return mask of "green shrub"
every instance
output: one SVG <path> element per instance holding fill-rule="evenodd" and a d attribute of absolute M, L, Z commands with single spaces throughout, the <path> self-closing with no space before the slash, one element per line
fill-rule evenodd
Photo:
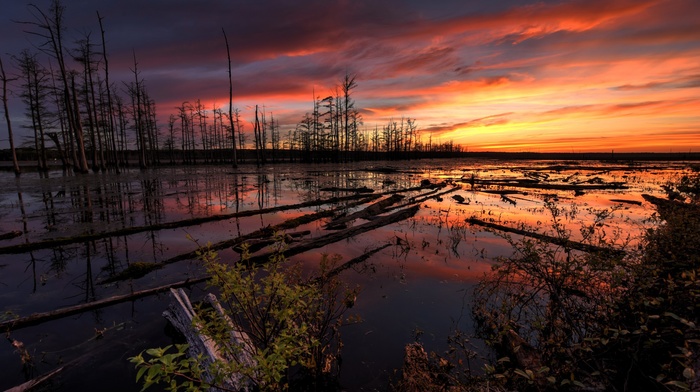
<path fill-rule="evenodd" d="M 500 359 L 487 367 L 493 379 L 506 389 L 527 390 L 618 390 L 622 391 L 653 390 L 696 390 L 700 385 L 697 370 L 700 365 L 700 308 L 700 206 L 697 195 L 698 174 L 693 174 L 666 188 L 672 200 L 658 201 L 658 226 L 648 231 L 642 241 L 640 253 L 621 258 L 610 257 L 608 252 L 586 253 L 528 238 L 512 242 L 514 255 L 498 260 L 489 276 L 480 283 L 475 292 L 474 314 L 479 326 L 479 333 L 500 353 Z M 605 246 L 613 246 L 600 221 L 581 229 L 585 242 Z M 567 240 L 570 236 L 560 223 L 562 209 L 548 203 L 553 219 L 550 234 Z M 605 218 L 608 213 L 600 213 L 597 217 Z"/>
<path fill-rule="evenodd" d="M 249 255 L 245 252 L 241 262 L 230 265 L 220 262 L 215 252 L 205 248 L 201 250 L 200 257 L 211 276 L 211 288 L 216 291 L 230 324 L 210 308 L 199 307 L 194 323 L 202 327 L 205 335 L 214 341 L 225 357 L 234 358 L 245 348 L 231 340 L 231 328 L 246 332 L 252 343 L 252 361 L 217 361 L 206 367 L 201 358 L 188 358 L 185 354 L 186 346 L 173 346 L 149 350 L 129 360 L 138 367 L 137 380 L 143 381 L 144 389 L 155 383 L 165 384 L 166 389 L 191 391 L 215 387 L 228 391 L 225 381 L 232 374 L 242 375 L 255 389 L 271 391 L 310 387 L 327 389 L 333 388 L 341 345 L 339 330 L 345 311 L 351 306 L 358 291 L 345 289 L 338 279 L 327 274 L 338 259 L 324 256 L 321 262 L 320 275 L 312 280 L 304 277 L 300 265 L 286 263 L 280 252 L 276 253 L 266 265 L 250 266 L 245 262 Z M 205 382 L 205 372 L 214 377 L 212 382 Z M 285 246 L 278 242 L 277 247 Z"/>

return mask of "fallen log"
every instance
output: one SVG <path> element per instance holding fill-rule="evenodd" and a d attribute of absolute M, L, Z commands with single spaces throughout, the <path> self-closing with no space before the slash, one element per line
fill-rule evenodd
<path fill-rule="evenodd" d="M 372 193 L 375 191 L 374 190 L 365 186 L 364 187 L 356 188 L 350 188 L 332 187 L 328 187 L 320 188 L 319 191 L 332 192 L 345 192 L 366 193 Z"/>
<path fill-rule="evenodd" d="M 282 252 L 283 257 L 288 257 L 314 249 L 349 238 L 362 233 L 393 223 L 401 221 L 413 216 L 419 209 L 420 205 L 415 205 L 411 207 L 401 210 L 389 215 L 379 217 L 366 223 L 328 234 L 312 239 L 300 242 L 294 246 L 290 247 Z M 246 262 L 252 264 L 261 264 L 267 262 L 271 256 L 275 254 L 274 252 L 266 252 L 266 253 L 250 257 Z"/>
<path fill-rule="evenodd" d="M 203 282 L 211 278 L 207 276 L 194 279 L 189 279 L 149 289 L 137 291 L 127 294 L 114 296 L 107 298 L 87 303 L 76 305 L 41 313 L 35 313 L 28 316 L 12 319 L 0 322 L 0 331 L 14 331 L 23 328 L 35 325 L 48 321 L 58 319 L 88 311 L 120 303 L 134 300 L 167 291 L 172 288 L 186 287 Z"/>
<path fill-rule="evenodd" d="M 244 249 L 244 244 L 248 246 L 248 250 L 251 254 L 273 244 L 279 240 L 271 237 L 269 238 L 252 239 L 245 242 L 232 247 L 233 250 L 238 253 L 242 253 Z M 301 237 L 311 234 L 311 231 L 307 230 L 301 232 L 291 233 L 286 233 L 282 236 L 282 240 L 287 244 L 298 242 Z"/>
<path fill-rule="evenodd" d="M 232 239 L 219 242 L 208 246 L 212 250 L 218 250 L 237 246 L 249 240 L 264 237 L 271 237 L 277 232 L 297 227 L 303 224 L 309 223 L 322 218 L 331 217 L 342 208 L 345 208 L 363 204 L 369 201 L 379 198 L 381 195 L 367 195 L 362 199 L 350 205 L 309 214 L 296 218 L 288 220 L 277 225 L 266 227 L 255 231 Z M 164 264 L 168 264 L 184 260 L 192 259 L 196 259 L 199 249 L 170 258 L 161 262 Z"/>
<path fill-rule="evenodd" d="M 465 220 L 472 225 L 476 225 L 505 232 L 516 234 L 533 238 L 557 245 L 572 249 L 593 253 L 598 253 L 609 254 L 613 256 L 622 257 L 627 253 L 624 250 L 601 247 L 570 240 L 565 238 L 561 238 L 521 229 L 518 229 L 485 221 L 473 217 Z"/>
<path fill-rule="evenodd" d="M 510 204 L 514 206 L 518 204 L 515 201 L 504 194 L 501 195 L 501 200 Z"/>
<path fill-rule="evenodd" d="M 327 273 L 323 276 L 312 280 L 311 283 L 317 283 L 324 279 L 337 276 L 343 271 L 348 269 L 354 265 L 365 261 L 373 255 L 386 248 L 392 245 L 391 243 L 387 243 L 371 250 L 366 252 L 363 254 L 348 261 L 333 269 Z"/>
<path fill-rule="evenodd" d="M 507 187 L 520 188 L 551 190 L 568 190 L 575 191 L 598 190 L 623 189 L 628 189 L 628 186 L 623 182 L 615 182 L 596 184 L 563 184 L 545 183 L 534 180 L 527 179 L 517 180 L 493 180 L 463 179 L 462 182 L 478 184 L 479 185 L 494 185 Z"/>
<path fill-rule="evenodd" d="M 263 241 L 274 242 L 271 238 L 277 233 L 284 230 L 295 228 L 303 224 L 309 223 L 325 217 L 331 217 L 340 209 L 362 204 L 380 197 L 379 195 L 369 195 L 362 199 L 347 206 L 332 209 L 309 214 L 296 218 L 290 219 L 274 226 L 269 226 L 235 238 L 208 245 L 208 249 L 213 250 L 218 250 L 230 248 L 240 253 L 239 249 L 243 243 L 263 238 Z M 196 249 L 170 258 L 157 263 L 149 263 L 151 268 L 147 271 L 142 269 L 140 274 L 136 277 L 140 278 L 153 271 L 162 268 L 166 265 L 185 260 L 193 260 L 198 258 L 200 249 Z M 103 284 L 121 280 L 128 278 L 133 278 L 132 274 L 125 273 L 99 282 L 97 284 Z M 304 231 L 302 235 L 306 235 L 308 231 Z"/>
<path fill-rule="evenodd" d="M 173 299 L 168 310 L 164 311 L 163 315 L 185 338 L 188 344 L 188 356 L 196 359 L 203 365 L 203 369 L 209 369 L 215 362 L 222 363 L 235 362 L 240 363 L 250 368 L 254 367 L 256 362 L 254 358 L 255 348 L 249 337 L 245 332 L 237 330 L 230 319 L 224 312 L 220 304 L 214 295 L 210 293 L 205 298 L 223 321 L 229 325 L 231 344 L 239 348 L 241 350 L 224 350 L 218 344 L 205 334 L 201 324 L 195 322 L 197 315 L 186 293 L 181 289 L 176 290 L 171 288 L 170 292 Z M 227 374 L 225 379 L 220 381 L 227 390 L 249 390 L 252 386 L 249 379 L 239 373 Z M 216 375 L 206 370 L 202 375 L 204 380 L 211 385 L 216 384 Z"/>
<path fill-rule="evenodd" d="M 387 198 L 374 203 L 359 211 L 353 213 L 333 220 L 325 226 L 326 229 L 335 230 L 344 228 L 344 224 L 353 220 L 378 215 L 382 213 L 388 207 L 398 202 L 405 197 L 399 194 L 395 194 Z"/>
<path fill-rule="evenodd" d="M 63 366 L 52 371 L 14 387 L 6 390 L 5 392 L 25 392 L 33 390 L 53 377 L 64 370 Z"/>
<path fill-rule="evenodd" d="M 435 190 L 410 198 L 406 203 L 401 204 L 394 206 L 386 207 L 386 211 L 390 211 L 421 203 L 427 200 L 439 198 L 444 195 L 461 189 L 461 186 L 455 186 L 443 192 L 436 193 Z M 377 217 L 373 217 L 372 219 L 377 219 Z"/>
<path fill-rule="evenodd" d="M 41 241 L 0 247 L 0 254 L 17 254 L 35 250 L 44 249 L 73 244 L 92 241 L 104 238 L 137 234 L 143 232 L 191 226 L 210 222 L 271 213 L 288 210 L 315 206 L 362 199 L 369 196 L 365 194 L 359 193 L 353 195 L 320 199 L 289 205 L 253 210 L 249 210 L 228 214 L 224 214 L 188 219 L 145 226 L 136 226 L 105 232 L 86 234 L 63 238 L 57 238 Z M 431 188 L 439 185 L 428 183 L 429 184 L 414 187 L 377 193 L 370 196 L 377 198 L 382 196 Z"/>
<path fill-rule="evenodd" d="M 15 231 L 12 231 L 0 234 L 0 240 L 4 240 L 11 239 L 18 237 L 22 235 L 22 232 L 17 230 L 13 230 Z"/>
<path fill-rule="evenodd" d="M 519 194 L 523 194 L 525 192 L 514 190 L 500 190 L 482 189 L 484 190 L 479 190 L 479 192 L 488 194 L 505 195 Z"/>
<path fill-rule="evenodd" d="M 300 203 L 275 207 L 252 210 L 241 211 L 236 213 L 215 215 L 211 216 L 188 219 L 145 226 L 137 226 L 99 233 L 79 235 L 71 237 L 60 238 L 3 247 L 0 247 L 0 254 L 16 254 L 34 250 L 50 248 L 77 243 L 86 242 L 110 237 L 130 235 L 148 231 L 156 231 L 160 230 L 191 226 L 210 222 L 277 212 L 288 210 L 362 199 L 368 195 L 358 194 L 348 196 L 314 200 Z M 381 198 L 381 193 L 376 195 Z"/>
<path fill-rule="evenodd" d="M 627 204 L 631 204 L 640 206 L 642 205 L 642 201 L 623 199 L 610 199 L 611 202 Z"/>

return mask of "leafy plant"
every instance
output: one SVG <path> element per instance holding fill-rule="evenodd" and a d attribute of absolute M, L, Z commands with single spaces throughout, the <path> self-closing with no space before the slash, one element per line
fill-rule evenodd
<path fill-rule="evenodd" d="M 524 238 L 517 242 L 506 236 L 515 250 L 512 256 L 499 259 L 488 278 L 481 282 L 475 292 L 476 299 L 473 311 L 481 333 L 502 357 L 487 368 L 493 379 L 510 389 L 525 390 L 593 389 L 598 390 L 692 390 L 700 386 L 698 373 L 700 336 L 700 278 L 700 206 L 693 185 L 700 183 L 698 174 L 666 188 L 677 192 L 671 200 L 658 202 L 659 226 L 649 230 L 642 241 L 641 254 L 628 253 L 626 257 L 614 257 L 614 243 L 626 243 L 620 232 L 606 233 L 604 222 L 612 212 L 600 210 L 591 224 L 581 227 L 582 241 L 603 248 L 597 252 L 578 252 L 566 246 L 571 235 L 562 222 L 562 208 L 550 203 L 546 205 L 552 216 L 550 235 L 567 241 L 548 242 Z"/>
<path fill-rule="evenodd" d="M 211 288 L 216 290 L 226 317 L 222 317 L 214 309 L 203 306 L 197 308 L 194 322 L 208 338 L 215 343 L 223 358 L 239 358 L 242 351 L 249 352 L 251 360 L 216 360 L 208 366 L 202 358 L 188 358 L 185 354 L 186 346 L 172 346 L 150 350 L 130 359 L 138 368 L 137 379 L 142 381 L 145 388 L 156 383 L 165 383 L 168 390 L 195 390 L 215 387 L 221 390 L 238 390 L 239 386 L 230 386 L 227 382 L 235 374 L 252 384 L 255 389 L 273 391 L 294 389 L 295 385 L 309 385 L 331 389 L 338 370 L 339 353 L 341 346 L 339 328 L 343 321 L 343 315 L 353 304 L 358 291 L 345 288 L 338 278 L 329 273 L 339 258 L 324 256 L 320 264 L 320 275 L 316 277 L 305 277 L 299 265 L 286 263 L 280 252 L 285 245 L 281 242 L 276 242 L 277 251 L 268 263 L 259 267 L 246 264 L 249 254 L 244 248 L 242 261 L 231 265 L 220 262 L 216 253 L 206 247 L 200 250 L 200 257 L 211 276 Z M 245 332 L 252 344 L 246 345 L 231 339 L 232 330 Z"/>

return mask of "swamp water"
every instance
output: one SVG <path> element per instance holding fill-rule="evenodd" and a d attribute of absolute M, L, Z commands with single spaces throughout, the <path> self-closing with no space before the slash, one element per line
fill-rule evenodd
<path fill-rule="evenodd" d="M 361 321 L 341 328 L 343 345 L 340 383 L 347 391 L 384 390 L 403 359 L 403 348 L 419 335 L 427 350 L 441 352 L 447 349 L 447 337 L 457 327 L 468 334 L 473 331 L 470 309 L 471 291 L 497 257 L 511 255 L 511 248 L 502 237 L 466 220 L 471 217 L 500 225 L 545 230 L 551 218 L 544 200 L 553 200 L 566 211 L 564 222 L 576 240 L 578 226 L 595 218 L 597 210 L 614 208 L 613 216 L 604 223 L 614 241 L 639 238 L 655 210 L 640 197 L 644 193 L 662 196 L 661 185 L 677 176 L 686 165 L 678 162 L 637 162 L 633 164 L 590 162 L 454 160 L 430 160 L 403 162 L 375 162 L 341 165 L 279 165 L 264 167 L 175 167 L 69 176 L 54 170 L 43 178 L 37 173 L 26 173 L 16 180 L 11 172 L 0 172 L 0 235 L 15 232 L 17 236 L 0 241 L 0 321 L 86 303 L 203 276 L 201 265 L 191 256 L 134 279 L 114 279 L 130 265 L 167 261 L 197 248 L 197 244 L 221 242 L 306 215 L 331 209 L 350 214 L 394 193 L 404 196 L 399 205 L 426 195 L 415 216 L 290 257 L 312 271 L 326 253 L 350 260 L 382 244 L 392 244 L 369 258 L 341 272 L 342 281 L 361 288 L 355 305 L 346 315 L 358 315 Z M 14 330 L 0 344 L 0 391 L 65 365 L 65 369 L 52 381 L 57 390 L 139 391 L 134 369 L 127 359 L 147 348 L 173 343 L 166 320 L 160 315 L 171 300 L 167 294 L 156 294 Z M 287 232 L 309 231 L 305 239 L 318 238 L 330 232 L 325 227 L 331 216 L 298 226 Z M 193 224 L 192 219 L 237 213 L 242 216 Z M 241 257 L 229 247 L 219 250 L 221 260 L 235 261 Z M 203 283 L 187 289 L 192 299 L 200 299 L 207 290 Z M 25 364 L 10 339 L 22 342 L 31 362 Z M 482 342 L 470 340 L 481 356 L 489 355 Z M 382 194 L 381 198 L 358 204 L 360 196 Z M 368 219 L 356 219 L 345 224 L 350 227 L 364 224 Z M 293 209 L 273 208 L 306 203 Z M 477 359 L 471 369 L 482 366 Z"/>

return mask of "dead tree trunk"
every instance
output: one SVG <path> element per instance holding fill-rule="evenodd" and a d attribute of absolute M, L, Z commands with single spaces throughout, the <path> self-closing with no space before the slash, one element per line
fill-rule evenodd
<path fill-rule="evenodd" d="M 13 161 L 13 169 L 16 176 L 19 177 L 21 173 L 18 162 L 16 152 L 10 117 L 9 115 L 7 95 L 7 84 L 8 80 L 0 57 L 0 75 L 2 78 L 2 98 L 5 116 L 6 121 L 8 130 L 8 135 Z"/>
<path fill-rule="evenodd" d="M 231 60 L 230 51 L 228 42 L 226 34 L 224 29 L 222 28 L 223 35 L 225 40 L 228 59 L 229 90 L 229 119 L 231 131 L 232 143 L 232 151 L 233 167 L 236 168 L 237 166 L 237 156 L 236 141 L 234 123 L 233 116 L 232 93 L 232 81 Z"/>

